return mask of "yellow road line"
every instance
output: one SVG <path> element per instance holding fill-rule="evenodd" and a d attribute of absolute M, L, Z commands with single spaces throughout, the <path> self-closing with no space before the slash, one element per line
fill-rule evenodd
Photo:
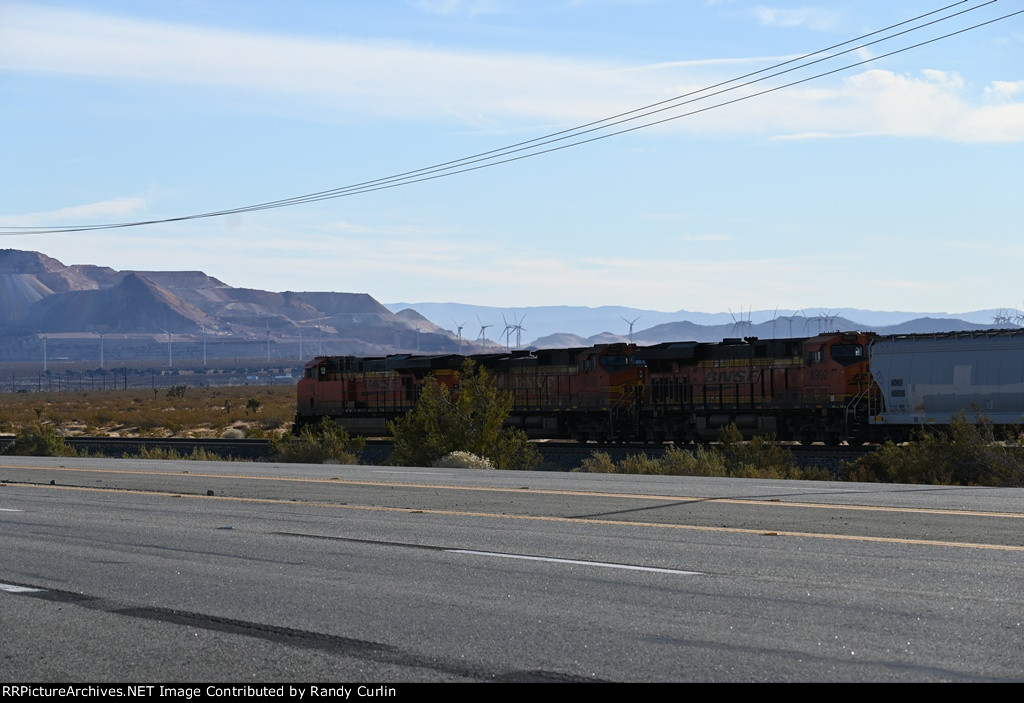
<path fill-rule="evenodd" d="M 505 493 L 529 493 L 543 495 L 576 496 L 679 502 L 696 502 L 799 508 L 829 509 L 849 511 L 868 511 L 892 513 L 927 514 L 1024 519 L 1024 513 L 1017 513 L 952 509 L 857 505 L 848 505 L 767 499 L 724 498 L 552 489 L 537 489 L 526 486 L 514 488 L 470 486 L 446 484 L 413 483 L 332 478 L 311 478 L 276 476 L 261 476 L 240 474 L 202 473 L 187 471 L 165 471 L 75 468 L 63 466 L 57 467 L 0 464 L 0 468 L 77 473 L 90 473 L 130 475 L 189 477 L 241 480 L 270 481 L 340 485 Z"/>
<path fill-rule="evenodd" d="M 636 521 L 546 516 L 439 509 L 413 508 L 327 503 L 323 502 L 225 496 L 211 496 L 140 490 L 29 484 L 5 484 L 12 487 L 42 489 L 48 489 L 163 497 L 289 506 L 294 507 L 299 506 L 362 511 L 486 518 L 581 524 L 596 524 L 610 526 L 656 528 L 661 529 L 740 534 L 770 537 L 790 537 L 925 546 L 950 547 L 1017 552 L 1024 552 L 1024 546 L 887 537 L 881 537 L 741 528 L 719 527 Z"/>

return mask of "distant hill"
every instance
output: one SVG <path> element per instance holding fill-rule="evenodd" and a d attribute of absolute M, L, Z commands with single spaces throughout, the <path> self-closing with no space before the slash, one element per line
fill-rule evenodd
<path fill-rule="evenodd" d="M 215 329 L 218 323 L 202 310 L 138 274 L 130 273 L 109 288 L 78 290 L 52 294 L 42 298 L 30 305 L 22 319 L 22 324 L 28 323 L 48 332 L 101 331 L 108 332 L 147 332 L 196 333 L 207 327 Z"/>
<path fill-rule="evenodd" d="M 377 355 L 418 350 L 429 353 L 458 351 L 458 336 L 410 312 L 403 316 L 395 315 L 368 294 L 331 292 L 275 292 L 232 287 L 200 271 L 120 271 L 96 265 L 68 265 L 38 252 L 0 249 L 0 360 L 40 359 L 43 337 L 47 337 L 49 356 L 71 360 L 97 357 L 102 336 L 107 360 L 145 358 L 163 353 L 161 345 L 169 342 L 179 347 L 179 358 L 198 357 L 210 350 L 219 355 L 289 357 L 297 360 L 315 353 Z"/>
<path fill-rule="evenodd" d="M 871 330 L 883 333 L 938 332 L 1012 326 L 994 321 L 1003 311 L 993 309 L 970 312 L 955 316 L 940 313 L 888 312 L 852 309 L 804 311 L 780 310 L 745 311 L 741 313 L 697 313 L 688 311 L 666 312 L 616 306 L 590 307 L 574 306 L 543 306 L 508 309 L 452 303 L 388 303 L 390 310 L 412 309 L 433 320 L 456 319 L 474 321 L 466 326 L 466 332 L 489 324 L 488 335 L 505 343 L 500 331 L 514 319 L 523 321 L 524 339 L 530 338 L 529 346 L 539 348 L 589 345 L 610 339 L 629 340 L 629 322 L 634 321 L 632 339 L 638 343 L 647 344 L 684 340 L 713 342 L 729 337 L 757 336 L 761 338 L 806 336 L 830 329 Z"/>

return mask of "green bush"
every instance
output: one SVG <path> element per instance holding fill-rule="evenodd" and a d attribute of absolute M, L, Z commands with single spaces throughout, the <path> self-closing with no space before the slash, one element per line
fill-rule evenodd
<path fill-rule="evenodd" d="M 729 477 L 826 480 L 834 478 L 826 469 L 800 469 L 791 451 L 776 443 L 773 437 L 757 437 L 745 442 L 735 425 L 731 424 L 721 430 L 718 445 L 696 447 L 693 452 L 673 446 L 668 447 L 660 458 L 650 458 L 645 454 L 629 455 L 617 464 L 605 452 L 596 452 L 584 460 L 574 471 L 580 472 Z"/>
<path fill-rule="evenodd" d="M 671 445 L 659 460 L 663 470 L 660 472 L 667 475 L 706 476 L 723 476 L 727 475 L 725 460 L 721 453 L 712 448 L 697 446 L 693 453 Z"/>
<path fill-rule="evenodd" d="M 65 439 L 53 426 L 36 423 L 23 426 L 18 430 L 15 440 L 7 448 L 4 453 L 9 455 L 30 456 L 50 456 L 54 457 L 67 456 L 76 456 L 76 451 L 65 443 Z"/>
<path fill-rule="evenodd" d="M 804 478 L 792 452 L 778 443 L 773 435 L 757 436 L 748 441 L 743 441 L 742 434 L 734 423 L 720 429 L 718 440 L 719 447 L 725 466 L 726 475 L 747 478 Z"/>
<path fill-rule="evenodd" d="M 650 475 L 713 476 L 725 476 L 726 472 L 723 458 L 720 451 L 698 446 L 693 453 L 670 445 L 661 457 L 651 458 L 644 453 L 636 455 L 629 455 L 616 464 L 606 452 L 593 452 L 590 457 L 585 458 L 575 472 L 598 473 L 616 473 Z"/>
<path fill-rule="evenodd" d="M 592 452 L 590 456 L 584 459 L 578 467 L 572 470 L 575 472 L 594 473 L 617 473 L 617 467 L 607 452 Z"/>
<path fill-rule="evenodd" d="M 541 456 L 523 431 L 503 426 L 513 406 L 512 394 L 497 389 L 491 374 L 467 358 L 458 377 L 458 389 L 454 393 L 431 377 L 424 381 L 419 398 L 414 408 L 404 416 L 387 424 L 394 439 L 394 448 L 389 461 L 394 465 L 431 466 L 439 459 L 455 451 L 464 451 L 488 459 L 496 469 L 528 469 L 540 463 Z"/>
<path fill-rule="evenodd" d="M 357 464 L 359 454 L 365 446 L 365 437 L 350 437 L 346 430 L 331 419 L 325 417 L 318 424 L 304 426 L 297 438 L 287 438 L 271 439 L 270 461 L 290 463 L 345 464 Z"/>
<path fill-rule="evenodd" d="M 173 449 L 154 448 L 150 449 L 143 445 L 140 448 L 138 455 L 123 454 L 123 458 L 135 458 L 165 460 L 184 460 L 207 461 L 233 461 L 232 456 L 224 457 L 201 448 L 194 448 L 192 452 L 184 455 Z"/>
<path fill-rule="evenodd" d="M 962 411 L 952 421 L 947 431 L 919 430 L 908 444 L 900 445 L 888 441 L 875 451 L 841 467 L 841 475 L 846 480 L 941 485 L 1024 486 L 1024 444 L 1019 437 L 1009 441 L 998 441 L 992 422 L 980 416 L 976 422 L 970 422 Z"/>

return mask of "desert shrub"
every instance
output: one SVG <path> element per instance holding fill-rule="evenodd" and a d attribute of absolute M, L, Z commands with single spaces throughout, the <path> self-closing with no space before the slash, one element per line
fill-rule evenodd
<path fill-rule="evenodd" d="M 724 464 L 720 453 L 713 449 L 707 450 L 699 446 L 694 453 L 672 446 L 667 448 L 661 457 L 651 458 L 644 453 L 636 455 L 627 455 L 622 461 L 615 463 L 606 452 L 593 452 L 590 457 L 585 458 L 574 472 L 601 473 L 615 473 L 653 475 L 720 476 L 725 476 Z"/>
<path fill-rule="evenodd" d="M 718 440 L 720 451 L 724 461 L 727 475 L 745 478 L 803 478 L 802 473 L 792 452 L 778 443 L 773 435 L 757 436 L 748 441 L 744 441 L 741 433 L 733 422 L 720 429 Z"/>
<path fill-rule="evenodd" d="M 1018 437 L 1010 441 L 997 441 L 995 430 L 991 422 L 983 417 L 972 423 L 962 411 L 954 417 L 947 431 L 918 430 L 908 444 L 900 445 L 888 441 L 873 452 L 841 466 L 841 475 L 845 480 L 942 485 L 1024 486 L 1024 445 Z"/>
<path fill-rule="evenodd" d="M 179 435 L 192 426 L 178 417 L 166 417 L 161 424 L 169 432 L 171 436 Z"/>
<path fill-rule="evenodd" d="M 650 459 L 644 452 L 636 455 L 628 455 L 618 463 L 618 468 L 620 473 L 635 474 L 654 474 L 659 473 L 657 470 L 657 461 Z"/>
<path fill-rule="evenodd" d="M 488 459 L 463 451 L 454 451 L 434 462 L 433 468 L 461 468 L 484 469 L 493 469 L 494 467 Z"/>
<path fill-rule="evenodd" d="M 359 454 L 365 446 L 365 437 L 350 437 L 346 430 L 329 418 L 323 418 L 319 424 L 305 426 L 300 432 L 297 438 L 276 438 L 271 440 L 270 460 L 287 463 L 358 464 Z"/>
<path fill-rule="evenodd" d="M 270 430 L 277 430 L 286 427 L 290 422 L 278 415 L 266 415 L 259 423 L 260 429 L 269 431 Z"/>
<path fill-rule="evenodd" d="M 226 439 L 241 439 L 245 437 L 245 433 L 242 429 L 232 427 L 225 430 L 220 434 L 221 438 Z"/>
<path fill-rule="evenodd" d="M 617 464 L 605 452 L 595 452 L 573 470 L 578 472 L 731 477 L 747 478 L 832 479 L 832 474 L 824 469 L 800 469 L 791 451 L 775 443 L 772 437 L 756 437 L 747 443 L 733 424 L 723 429 L 719 446 L 697 446 L 692 452 L 675 446 L 668 447 L 660 458 L 650 458 L 645 454 L 629 455 Z"/>
<path fill-rule="evenodd" d="M 454 393 L 446 386 L 429 377 L 424 381 L 419 398 L 414 408 L 404 416 L 387 424 L 394 439 L 394 447 L 390 459 L 392 465 L 432 466 L 434 462 L 454 451 L 465 451 L 488 459 L 496 469 L 528 469 L 540 463 L 540 454 L 521 430 L 505 427 L 505 422 L 512 409 L 512 394 L 498 389 L 490 373 L 467 358 L 458 376 L 458 390 Z"/>
<path fill-rule="evenodd" d="M 574 472 L 597 473 L 616 473 L 616 466 L 607 452 L 592 452 L 590 456 L 585 458 L 577 468 L 573 469 Z"/>
<path fill-rule="evenodd" d="M 713 449 L 698 446 L 693 453 L 671 445 L 659 460 L 663 474 L 668 475 L 703 476 L 726 476 L 725 461 L 721 453 Z"/>
<path fill-rule="evenodd" d="M 53 426 L 35 423 L 21 427 L 18 431 L 15 440 L 6 449 L 4 453 L 9 455 L 30 456 L 76 456 L 76 451 L 65 443 L 65 439 Z"/>
<path fill-rule="evenodd" d="M 87 425 L 100 434 L 115 431 L 121 434 L 141 425 L 146 436 L 165 436 L 169 423 L 178 434 L 202 428 L 222 429 L 237 421 L 255 417 L 251 409 L 246 413 L 247 401 L 253 397 L 254 389 L 250 387 L 203 388 L 189 387 L 186 392 L 168 396 L 164 388 L 151 396 L 136 389 L 112 389 L 79 393 L 30 392 L 6 395 L 0 407 L 0 430 L 15 432 L 30 419 L 55 426 L 64 434 L 76 422 Z M 258 398 L 261 403 L 258 415 L 261 427 L 281 418 L 290 418 L 294 412 L 294 388 L 289 386 L 271 386 L 260 390 Z M 225 400 L 229 400 L 230 412 L 225 412 Z"/>
<path fill-rule="evenodd" d="M 114 413 L 109 409 L 104 407 L 96 410 L 89 417 L 90 424 L 96 427 L 102 427 L 110 423 L 114 420 Z"/>
<path fill-rule="evenodd" d="M 233 461 L 232 456 L 224 457 L 201 448 L 194 448 L 192 452 L 187 454 L 182 454 L 174 449 L 166 449 L 157 447 L 150 449 L 142 445 L 137 455 L 124 454 L 122 458 L 135 458 L 165 460 L 185 460 L 208 461 Z"/>

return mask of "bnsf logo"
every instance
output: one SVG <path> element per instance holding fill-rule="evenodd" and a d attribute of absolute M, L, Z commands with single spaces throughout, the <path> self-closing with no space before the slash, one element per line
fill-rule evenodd
<path fill-rule="evenodd" d="M 366 379 L 364 382 L 364 389 L 368 391 L 384 391 L 393 389 L 394 385 L 392 379 Z"/>
<path fill-rule="evenodd" d="M 754 383 L 760 380 L 761 370 L 740 370 L 738 371 L 707 371 L 704 381 L 705 384 L 724 383 Z"/>

